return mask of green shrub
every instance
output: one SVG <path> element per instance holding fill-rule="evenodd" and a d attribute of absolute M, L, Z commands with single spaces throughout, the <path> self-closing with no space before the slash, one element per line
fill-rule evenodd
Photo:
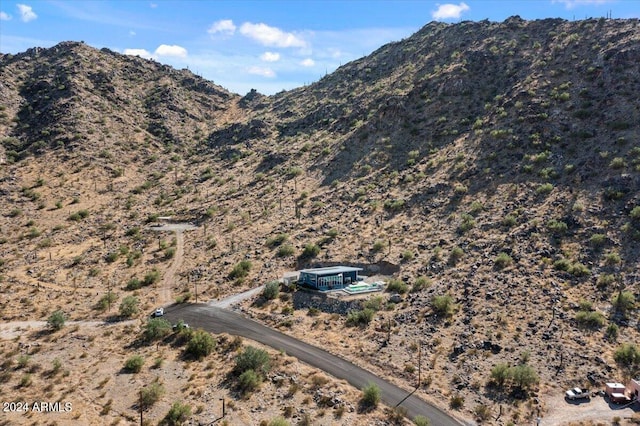
<path fill-rule="evenodd" d="M 135 355 L 126 360 L 125 365 L 125 367 L 124 365 L 125 370 L 131 373 L 139 373 L 141 370 L 144 363 L 145 362 L 143 357 L 139 355 Z"/>
<path fill-rule="evenodd" d="M 599 248 L 605 245 L 607 241 L 607 236 L 604 234 L 594 234 L 590 237 L 589 244 L 595 248 Z"/>
<path fill-rule="evenodd" d="M 588 267 L 587 267 L 581 263 L 577 262 L 575 262 L 570 267 L 568 272 L 569 272 L 576 277 L 581 277 L 589 275 L 591 272 Z"/>
<path fill-rule="evenodd" d="M 165 393 L 165 389 L 159 382 L 154 382 L 149 385 L 142 388 L 140 396 L 140 401 L 143 409 L 147 409 L 153 406 Z"/>
<path fill-rule="evenodd" d="M 118 258 L 120 253 L 118 252 L 120 251 L 114 251 L 107 254 L 107 256 L 105 258 L 106 262 L 111 263 L 115 262 Z"/>
<path fill-rule="evenodd" d="M 265 350 L 253 347 L 254 346 L 247 346 L 241 353 L 236 356 L 234 372 L 238 376 L 244 372 L 250 370 L 252 370 L 262 375 L 266 374 L 270 369 L 271 359 L 269 355 Z"/>
<path fill-rule="evenodd" d="M 283 418 L 279 416 L 271 420 L 268 424 L 268 426 L 290 426 L 290 423 Z"/>
<path fill-rule="evenodd" d="M 117 297 L 114 292 L 109 291 L 109 292 L 102 296 L 96 305 L 96 309 L 100 311 L 104 311 L 108 309 L 117 299 Z"/>
<path fill-rule="evenodd" d="M 533 368 L 529 365 L 523 364 L 515 367 L 511 367 L 509 375 L 513 386 L 517 389 L 521 391 L 525 391 L 535 385 L 539 382 L 539 378 L 537 374 Z"/>
<path fill-rule="evenodd" d="M 277 251 L 277 256 L 280 257 L 288 257 L 293 255 L 295 251 L 294 247 L 290 244 L 284 244 L 279 247 Z"/>
<path fill-rule="evenodd" d="M 155 268 L 154 269 L 146 274 L 142 282 L 142 285 L 147 286 L 151 285 L 158 282 L 160 279 L 161 275 L 159 270 Z"/>
<path fill-rule="evenodd" d="M 238 378 L 238 389 L 244 393 L 248 393 L 253 391 L 257 389 L 260 385 L 261 381 L 261 377 L 253 370 L 249 369 L 240 374 Z"/>
<path fill-rule="evenodd" d="M 243 260 L 237 263 L 229 274 L 230 279 L 240 279 L 244 278 L 248 275 L 250 270 L 251 270 L 252 264 L 249 260 Z"/>
<path fill-rule="evenodd" d="M 640 220 L 640 206 L 637 206 L 633 208 L 630 213 L 630 217 L 635 220 Z"/>
<path fill-rule="evenodd" d="M 572 267 L 571 262 L 567 259 L 562 258 L 555 261 L 553 265 L 556 270 L 567 271 Z"/>
<path fill-rule="evenodd" d="M 349 326 L 365 326 L 369 324 L 373 318 L 375 314 L 375 310 L 368 308 L 364 308 L 366 309 L 350 311 L 347 317 L 346 324 Z"/>
<path fill-rule="evenodd" d="M 430 426 L 430 422 L 428 418 L 424 416 L 420 415 L 419 415 L 415 417 L 414 416 L 413 423 L 417 426 Z"/>
<path fill-rule="evenodd" d="M 372 298 L 366 300 L 364 304 L 364 308 L 366 308 L 370 309 L 374 311 L 378 311 L 382 309 L 383 303 L 383 298 L 380 296 L 376 296 L 374 297 L 370 297 Z"/>
<path fill-rule="evenodd" d="M 191 333 L 190 337 L 185 350 L 186 353 L 194 358 L 199 359 L 206 357 L 215 349 L 216 342 L 209 332 L 200 329 Z"/>
<path fill-rule="evenodd" d="M 362 405 L 366 408 L 373 408 L 377 407 L 380 401 L 381 397 L 381 391 L 379 387 L 374 383 L 369 382 L 362 390 L 362 394 L 361 401 Z"/>
<path fill-rule="evenodd" d="M 601 274 L 597 279 L 596 284 L 598 288 L 603 289 L 607 287 L 614 282 L 615 282 L 615 276 L 612 274 Z"/>
<path fill-rule="evenodd" d="M 475 227 L 476 223 L 474 218 L 470 215 L 465 213 L 461 215 L 461 222 L 458 227 L 458 232 L 460 233 L 464 233 Z"/>
<path fill-rule="evenodd" d="M 548 194 L 554 189 L 554 185 L 550 183 L 544 183 L 546 184 L 542 184 L 537 187 L 536 192 L 537 194 L 544 195 Z"/>
<path fill-rule="evenodd" d="M 431 301 L 431 305 L 433 312 L 438 316 L 447 318 L 453 314 L 454 306 L 452 297 L 449 295 L 441 295 L 437 296 L 434 296 Z"/>
<path fill-rule="evenodd" d="M 429 287 L 431 284 L 431 280 L 424 276 L 419 276 L 414 283 L 411 291 L 413 292 L 417 292 Z"/>
<path fill-rule="evenodd" d="M 517 221 L 517 219 L 514 215 L 510 214 L 506 216 L 505 216 L 502 221 L 502 225 L 506 227 L 510 228 L 516 225 Z"/>
<path fill-rule="evenodd" d="M 142 287 L 142 284 L 140 280 L 134 277 L 129 280 L 125 288 L 126 290 L 131 291 L 139 289 Z"/>
<path fill-rule="evenodd" d="M 372 248 L 372 251 L 375 252 L 379 252 L 383 250 L 386 246 L 386 244 L 385 242 L 381 240 L 377 240 L 374 244 Z"/>
<path fill-rule="evenodd" d="M 404 262 L 408 262 L 414 259 L 415 255 L 412 251 L 408 250 L 405 250 L 402 254 L 402 261 Z"/>
<path fill-rule="evenodd" d="M 461 259 L 464 254 L 464 251 L 459 247 L 454 247 L 451 252 L 450 255 L 449 259 L 449 263 L 454 264 L 455 264 Z"/>
<path fill-rule="evenodd" d="M 144 335 L 145 339 L 149 341 L 157 340 L 162 338 L 172 333 L 172 326 L 166 319 L 162 318 L 152 318 L 147 321 L 145 326 Z"/>
<path fill-rule="evenodd" d="M 64 327 L 66 321 L 66 317 L 63 311 L 57 310 L 51 314 L 48 318 L 47 323 L 52 330 L 57 331 Z"/>
<path fill-rule="evenodd" d="M 289 236 L 289 235 L 285 233 L 282 233 L 275 236 L 268 238 L 266 242 L 266 245 L 272 248 L 276 247 L 281 245 L 288 240 Z"/>
<path fill-rule="evenodd" d="M 621 258 L 619 254 L 615 251 L 612 251 L 606 254 L 605 253 L 604 260 L 606 265 L 611 266 L 617 265 L 621 263 Z"/>
<path fill-rule="evenodd" d="M 315 244 L 310 243 L 305 245 L 303 251 L 300 256 L 300 259 L 308 259 L 316 257 L 319 253 L 320 251 L 320 247 L 316 244 Z"/>
<path fill-rule="evenodd" d="M 496 267 L 499 269 L 502 269 L 506 267 L 511 265 L 513 263 L 513 259 L 507 253 L 503 252 L 502 252 L 497 255 L 497 256 L 494 262 Z"/>
<path fill-rule="evenodd" d="M 623 291 L 615 295 L 612 300 L 612 303 L 616 310 L 624 315 L 629 311 L 634 308 L 635 304 L 635 297 L 633 293 L 629 291 Z"/>
<path fill-rule="evenodd" d="M 262 293 L 263 297 L 268 300 L 273 300 L 277 298 L 279 294 L 280 290 L 280 285 L 278 281 L 269 281 L 265 286 Z"/>
<path fill-rule="evenodd" d="M 557 234 L 564 234 L 568 229 L 567 223 L 553 219 L 547 222 L 547 227 L 552 233 Z"/>
<path fill-rule="evenodd" d="M 616 157 L 612 159 L 609 165 L 610 168 L 615 169 L 621 169 L 625 167 L 626 167 L 626 163 L 623 158 L 619 157 Z"/>
<path fill-rule="evenodd" d="M 600 312 L 590 311 L 579 311 L 576 315 L 576 320 L 579 326 L 586 328 L 600 328 L 604 326 L 605 320 L 604 316 Z"/>
<path fill-rule="evenodd" d="M 450 398 L 449 403 L 449 407 L 452 409 L 457 410 L 463 407 L 464 403 L 464 399 L 465 398 L 460 395 L 452 395 Z"/>
<path fill-rule="evenodd" d="M 508 364 L 504 363 L 499 363 L 492 368 L 490 377 L 492 383 L 498 386 L 502 386 L 508 381 L 509 377 L 509 368 Z"/>
<path fill-rule="evenodd" d="M 608 326 L 605 333 L 607 338 L 611 341 L 616 341 L 618 337 L 619 333 L 619 327 L 614 323 L 612 323 L 608 325 Z"/>
<path fill-rule="evenodd" d="M 618 348 L 614 353 L 614 358 L 615 362 L 631 376 L 635 376 L 635 375 L 640 369 L 640 350 L 636 344 L 630 343 L 625 343 Z"/>
<path fill-rule="evenodd" d="M 169 411 L 164 418 L 161 423 L 162 425 L 173 426 L 179 426 L 185 423 L 192 413 L 191 408 L 189 405 L 176 401 L 172 405 Z"/>
<path fill-rule="evenodd" d="M 125 317 L 123 318 L 128 318 L 138 313 L 138 309 L 139 301 L 137 297 L 133 296 L 126 296 L 122 301 L 120 305 L 119 310 L 120 316 Z"/>
<path fill-rule="evenodd" d="M 388 283 L 386 289 L 386 291 L 396 293 L 403 294 L 407 293 L 408 289 L 408 285 L 403 281 L 398 279 L 391 279 Z"/>

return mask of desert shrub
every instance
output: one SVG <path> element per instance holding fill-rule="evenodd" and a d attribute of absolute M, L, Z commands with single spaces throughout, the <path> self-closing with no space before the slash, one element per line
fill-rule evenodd
<path fill-rule="evenodd" d="M 618 337 L 619 333 L 619 327 L 614 323 L 610 323 L 612 324 L 609 324 L 605 332 L 606 337 L 611 341 L 616 341 Z"/>
<path fill-rule="evenodd" d="M 263 290 L 262 295 L 265 299 L 269 300 L 273 300 L 277 298 L 279 294 L 280 290 L 280 285 L 278 281 L 269 281 L 265 286 Z"/>
<path fill-rule="evenodd" d="M 380 296 L 375 296 L 365 301 L 364 306 L 364 308 L 369 309 L 376 311 L 378 311 L 382 308 L 383 302 L 383 298 Z"/>
<path fill-rule="evenodd" d="M 241 279 L 246 277 L 251 269 L 252 265 L 251 261 L 246 260 L 242 260 L 234 266 L 232 270 L 229 274 L 230 279 Z"/>
<path fill-rule="evenodd" d="M 604 326 L 605 320 L 604 316 L 600 312 L 590 311 L 579 311 L 576 315 L 576 320 L 579 326 L 587 328 L 600 328 Z"/>
<path fill-rule="evenodd" d="M 138 309 L 139 301 L 137 297 L 133 296 L 126 296 L 122 301 L 119 307 L 119 315 L 125 318 L 128 318 L 138 313 Z"/>
<path fill-rule="evenodd" d="M 377 407 L 380 401 L 381 397 L 381 391 L 379 387 L 375 383 L 369 382 L 362 390 L 362 394 L 361 401 L 362 405 L 367 408 L 373 408 Z"/>
<path fill-rule="evenodd" d="M 553 265 L 556 270 L 567 271 L 572 267 L 571 262 L 567 259 L 562 258 L 564 259 L 559 259 L 555 261 Z"/>
<path fill-rule="evenodd" d="M 120 253 L 118 252 L 120 251 L 115 251 L 108 253 L 105 258 L 106 262 L 111 263 L 115 262 L 118 258 Z"/>
<path fill-rule="evenodd" d="M 623 291 L 615 295 L 612 300 L 612 303 L 616 310 L 624 315 L 635 306 L 635 297 L 633 293 L 629 291 Z"/>
<path fill-rule="evenodd" d="M 472 215 L 465 213 L 461 215 L 461 222 L 458 227 L 458 232 L 460 233 L 464 233 L 475 227 L 476 223 L 475 220 Z"/>
<path fill-rule="evenodd" d="M 462 184 L 456 184 L 454 187 L 454 195 L 457 196 L 461 196 L 467 193 L 468 191 L 468 187 Z"/>
<path fill-rule="evenodd" d="M 413 423 L 417 426 L 430 426 L 430 422 L 428 418 L 424 416 L 420 415 L 419 415 L 415 417 L 414 416 Z"/>
<path fill-rule="evenodd" d="M 629 215 L 632 219 L 636 220 L 640 220 L 640 206 L 636 206 L 631 210 Z"/>
<path fill-rule="evenodd" d="M 431 301 L 431 306 L 433 311 L 437 316 L 444 317 L 448 317 L 453 314 L 454 306 L 452 297 L 449 295 L 441 295 L 437 296 L 434 296 Z"/>
<path fill-rule="evenodd" d="M 170 259 L 174 258 L 176 251 L 176 247 L 169 247 L 165 249 L 164 254 L 165 259 Z"/>
<path fill-rule="evenodd" d="M 396 293 L 403 294 L 407 293 L 408 289 L 408 285 L 403 281 L 398 279 L 391 279 L 388 283 L 386 289 L 386 291 Z"/>
<path fill-rule="evenodd" d="M 293 255 L 295 251 L 294 247 L 290 244 L 284 244 L 279 247 L 277 251 L 277 256 L 280 257 L 288 257 Z"/>
<path fill-rule="evenodd" d="M 604 234 L 594 234 L 590 237 L 589 244 L 595 248 L 600 248 L 606 244 L 607 240 L 607 236 Z"/>
<path fill-rule="evenodd" d="M 289 236 L 289 235 L 285 233 L 282 233 L 272 237 L 267 238 L 266 244 L 267 246 L 273 248 L 281 245 L 288 240 Z"/>
<path fill-rule="evenodd" d="M 413 292 L 417 292 L 423 289 L 428 288 L 431 284 L 431 282 L 427 277 L 423 276 L 419 276 L 414 283 L 411 291 Z"/>
<path fill-rule="evenodd" d="M 139 289 L 142 287 L 142 282 L 137 278 L 133 277 L 128 281 L 126 286 L 125 287 L 126 290 L 131 291 Z"/>
<path fill-rule="evenodd" d="M 515 388 L 522 391 L 525 391 L 539 382 L 539 378 L 537 374 L 531 366 L 524 364 L 513 367 L 510 368 L 509 376 L 512 383 Z"/>
<path fill-rule="evenodd" d="M 497 256 L 494 262 L 496 267 L 499 269 L 502 269 L 512 264 L 513 263 L 513 259 L 507 253 L 503 252 L 502 252 L 497 255 Z"/>
<path fill-rule="evenodd" d="M 602 289 L 605 288 L 614 282 L 615 282 L 615 276 L 612 274 L 602 274 L 600 275 L 599 275 L 597 280 L 596 283 L 597 287 Z"/>
<path fill-rule="evenodd" d="M 257 389 L 260 385 L 262 380 L 260 376 L 253 370 L 249 369 L 240 374 L 238 378 L 238 389 L 244 393 L 248 393 L 253 391 Z"/>
<path fill-rule="evenodd" d="M 491 412 L 490 408 L 486 405 L 482 404 L 478 404 L 474 409 L 474 412 L 478 420 L 483 421 L 485 421 L 491 418 Z"/>
<path fill-rule="evenodd" d="M 149 341 L 157 340 L 162 338 L 168 335 L 172 332 L 172 326 L 166 319 L 162 318 L 152 318 L 147 321 L 145 327 L 144 334 L 144 338 Z"/>
<path fill-rule="evenodd" d="M 141 392 L 140 401 L 143 409 L 147 409 L 151 407 L 165 394 L 165 390 L 162 384 L 154 382 L 149 385 L 142 388 Z"/>
<path fill-rule="evenodd" d="M 250 370 L 262 374 L 266 374 L 270 369 L 271 360 L 269 355 L 265 350 L 253 347 L 254 346 L 247 346 L 241 353 L 236 356 L 234 372 L 238 376 L 244 372 Z"/>
<path fill-rule="evenodd" d="M 279 416 L 274 418 L 268 423 L 268 426 L 288 426 L 291 424 L 283 418 Z"/>
<path fill-rule="evenodd" d="M 455 264 L 461 259 L 464 254 L 464 251 L 459 247 L 454 247 L 451 252 L 449 258 L 449 263 L 454 264 Z"/>
<path fill-rule="evenodd" d="M 375 311 L 369 308 L 366 308 L 362 310 L 356 310 L 350 311 L 347 317 L 346 324 L 349 326 L 365 326 L 369 324 L 373 318 Z"/>
<path fill-rule="evenodd" d="M 190 417 L 192 413 L 191 408 L 189 405 L 176 401 L 172 405 L 169 411 L 163 419 L 160 425 L 174 426 L 178 426 L 183 424 Z"/>
<path fill-rule="evenodd" d="M 537 194 L 544 195 L 548 194 L 554 189 L 554 185 L 550 183 L 544 183 L 546 184 L 542 184 L 537 187 L 536 192 Z"/>
<path fill-rule="evenodd" d="M 629 376 L 634 376 L 636 372 L 640 371 L 640 350 L 636 344 L 630 343 L 625 343 L 620 346 L 614 353 L 614 359 L 617 364 L 629 374 Z"/>
<path fill-rule="evenodd" d="M 304 247 L 303 251 L 300 256 L 300 259 L 309 259 L 315 257 L 319 254 L 320 250 L 320 248 L 317 244 L 309 243 L 304 246 Z"/>
<path fill-rule="evenodd" d="M 142 282 L 142 285 L 147 286 L 151 285 L 159 281 L 160 279 L 160 272 L 158 269 L 154 268 L 154 269 L 146 274 Z"/>
<path fill-rule="evenodd" d="M 64 327 L 66 321 L 66 317 L 63 311 L 57 310 L 48 317 L 47 322 L 48 325 L 52 330 L 57 331 Z"/>
<path fill-rule="evenodd" d="M 203 358 L 209 355 L 215 348 L 216 342 L 209 332 L 200 329 L 191 333 L 191 335 L 186 347 L 185 352 L 194 358 L 199 359 Z"/>
<path fill-rule="evenodd" d="M 553 219 L 547 222 L 547 228 L 553 233 L 559 235 L 563 234 L 567 231 L 568 227 L 566 223 L 564 222 Z"/>
<path fill-rule="evenodd" d="M 126 371 L 132 373 L 136 373 L 140 372 L 144 363 L 145 362 L 143 357 L 139 355 L 134 355 L 126 360 L 125 365 L 124 367 Z"/>
<path fill-rule="evenodd" d="M 626 163 L 623 158 L 619 157 L 616 157 L 612 159 L 609 165 L 611 169 L 621 169 L 625 167 L 626 165 Z"/>
<path fill-rule="evenodd" d="M 508 364 L 503 363 L 499 363 L 492 368 L 490 375 L 491 382 L 497 386 L 501 386 L 505 384 L 509 378 L 509 368 Z"/>
<path fill-rule="evenodd" d="M 385 242 L 381 240 L 377 240 L 372 247 L 372 251 L 375 252 L 379 252 L 383 250 L 386 246 L 386 244 Z"/>
<path fill-rule="evenodd" d="M 581 277 L 589 275 L 591 272 L 588 267 L 587 267 L 581 263 L 577 262 L 574 262 L 570 267 L 568 271 L 569 272 L 573 275 L 577 277 Z"/>
<path fill-rule="evenodd" d="M 452 409 L 457 410 L 463 407 L 464 403 L 464 397 L 463 397 L 459 395 L 452 395 L 450 398 L 449 403 L 449 407 Z"/>
<path fill-rule="evenodd" d="M 503 226 L 510 228 L 516 225 L 517 222 L 517 218 L 513 215 L 511 214 L 509 214 L 503 218 L 502 222 L 501 222 Z"/>
<path fill-rule="evenodd" d="M 408 262 L 414 259 L 415 255 L 412 251 L 408 250 L 406 250 L 402 253 L 401 257 L 403 262 Z"/>

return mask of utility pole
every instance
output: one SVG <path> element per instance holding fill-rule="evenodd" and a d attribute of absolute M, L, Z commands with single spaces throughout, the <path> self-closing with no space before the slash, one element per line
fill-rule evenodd
<path fill-rule="evenodd" d="M 140 398 L 139 402 L 140 414 L 140 426 L 143 426 L 143 413 L 142 396 L 142 389 L 140 389 Z"/>
<path fill-rule="evenodd" d="M 419 370 L 418 374 L 418 378 L 417 389 L 419 389 L 421 385 L 421 349 L 422 345 L 420 341 L 419 343 L 418 350 L 419 351 L 418 356 L 418 370 Z"/>

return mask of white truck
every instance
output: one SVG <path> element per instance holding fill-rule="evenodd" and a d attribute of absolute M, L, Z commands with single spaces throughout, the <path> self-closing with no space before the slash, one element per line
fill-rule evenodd
<path fill-rule="evenodd" d="M 572 389 L 565 392 L 565 396 L 568 400 L 589 399 L 590 399 L 590 394 L 588 389 L 584 389 L 578 388 L 577 387 Z"/>

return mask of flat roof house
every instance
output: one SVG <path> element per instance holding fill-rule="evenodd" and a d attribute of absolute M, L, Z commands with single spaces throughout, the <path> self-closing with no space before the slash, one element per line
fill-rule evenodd
<path fill-rule="evenodd" d="M 334 266 L 330 267 L 315 268 L 299 270 L 298 284 L 320 290 L 324 290 L 341 289 L 349 285 L 358 281 L 358 273 L 363 270 L 362 268 L 342 266 Z"/>

